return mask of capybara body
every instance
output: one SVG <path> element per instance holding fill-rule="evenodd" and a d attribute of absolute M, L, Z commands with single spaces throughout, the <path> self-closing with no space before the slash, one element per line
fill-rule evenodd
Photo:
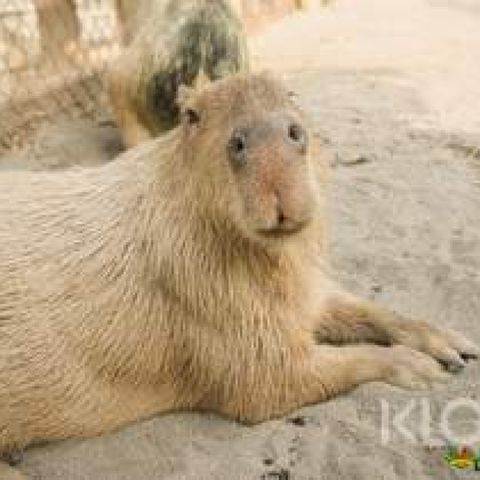
<path fill-rule="evenodd" d="M 210 84 L 197 93 L 183 91 L 181 97 L 182 120 L 178 128 L 121 156 L 117 161 L 98 168 L 54 173 L 5 173 L 0 176 L 0 447 L 6 451 L 39 441 L 100 434 L 137 419 L 161 412 L 190 409 L 214 411 L 250 424 L 288 413 L 297 407 L 327 399 L 364 382 L 378 380 L 409 387 L 427 385 L 446 376 L 438 361 L 462 366 L 462 357 L 475 356 L 476 348 L 459 334 L 445 333 L 420 321 L 407 321 L 342 292 L 326 276 L 325 217 L 322 208 L 325 195 L 326 169 L 302 111 L 293 103 L 284 87 L 266 74 L 251 76 L 237 76 Z"/>
<path fill-rule="evenodd" d="M 113 113 L 120 128 L 127 146 L 135 145 L 177 125 L 179 111 L 176 102 L 179 85 L 191 85 L 203 77 L 215 80 L 240 72 L 247 72 L 249 63 L 245 33 L 241 22 L 227 0 L 150 0 L 141 2 L 134 18 L 143 17 L 143 22 L 135 21 L 139 26 L 127 48 L 113 63 L 107 77 L 107 87 Z"/>

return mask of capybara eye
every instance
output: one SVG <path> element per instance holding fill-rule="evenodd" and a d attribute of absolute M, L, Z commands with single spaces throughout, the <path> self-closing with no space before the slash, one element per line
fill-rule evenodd
<path fill-rule="evenodd" d="M 298 124 L 294 123 L 291 123 L 289 127 L 288 133 L 290 140 L 296 143 L 304 143 L 305 141 L 305 132 L 303 128 Z"/>
<path fill-rule="evenodd" d="M 188 124 L 193 125 L 198 124 L 200 121 L 200 115 L 195 110 L 188 108 L 190 109 L 186 109 L 184 114 L 187 122 Z"/>
<path fill-rule="evenodd" d="M 238 153 L 242 153 L 245 149 L 246 148 L 245 144 L 245 140 L 243 136 L 235 136 L 233 140 L 233 146 L 235 153 L 240 154 Z"/>
<path fill-rule="evenodd" d="M 240 132 L 235 132 L 231 138 L 229 144 L 229 152 L 231 160 L 238 165 L 244 163 L 246 158 L 247 142 L 245 134 Z"/>

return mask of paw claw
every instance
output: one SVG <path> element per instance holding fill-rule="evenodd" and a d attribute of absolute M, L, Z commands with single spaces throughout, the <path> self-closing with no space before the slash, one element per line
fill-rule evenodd
<path fill-rule="evenodd" d="M 424 322 L 414 322 L 410 324 L 406 323 L 404 332 L 409 332 L 401 338 L 399 343 L 409 346 L 417 350 L 421 351 L 437 360 L 445 369 L 451 373 L 457 373 L 467 365 L 467 361 L 480 358 L 480 348 L 463 335 L 454 331 L 444 330 Z"/>
<path fill-rule="evenodd" d="M 480 357 L 476 354 L 470 353 L 461 353 L 460 355 L 463 360 L 467 362 L 471 360 L 476 360 Z"/>
<path fill-rule="evenodd" d="M 474 343 L 463 336 L 455 332 L 450 332 L 451 343 L 454 348 L 458 351 L 462 359 L 465 361 L 478 359 L 480 356 L 480 348 Z"/>
<path fill-rule="evenodd" d="M 449 373 L 457 373 L 465 368 L 467 364 L 460 354 L 456 350 L 448 348 L 445 348 L 437 355 L 435 357 Z"/>

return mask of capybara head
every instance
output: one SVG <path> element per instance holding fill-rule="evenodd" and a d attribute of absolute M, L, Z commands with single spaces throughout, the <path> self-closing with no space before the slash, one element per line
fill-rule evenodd
<path fill-rule="evenodd" d="M 268 73 L 252 75 L 240 75 L 209 84 L 198 93 L 183 89 L 180 94 L 184 156 L 191 165 L 192 171 L 197 171 L 202 179 L 202 190 L 212 195 L 211 205 L 218 210 L 217 216 L 232 220 L 236 227 L 250 238 L 266 240 L 271 239 L 289 238 L 309 227 L 314 218 L 320 199 L 320 186 L 314 163 L 321 160 L 312 158 L 312 137 L 306 117 L 287 89 Z"/>

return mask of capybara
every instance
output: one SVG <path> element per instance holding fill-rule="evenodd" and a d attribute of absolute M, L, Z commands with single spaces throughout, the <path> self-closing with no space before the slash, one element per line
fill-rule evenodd
<path fill-rule="evenodd" d="M 382 381 L 406 387 L 423 387 L 449 376 L 440 364 L 463 366 L 466 358 L 477 356 L 478 349 L 460 334 L 446 332 L 420 321 L 407 320 L 343 292 L 327 275 L 324 205 L 328 170 L 305 116 L 282 84 L 266 73 L 229 77 L 204 86 L 200 92 L 182 89 L 180 97 L 181 121 L 176 129 L 121 155 L 117 161 L 92 169 L 80 169 L 57 173 L 4 172 L 0 177 L 0 450 L 6 452 L 40 441 L 101 434 L 143 417 L 174 410 L 209 410 L 249 424 L 281 416 L 303 405 L 320 402 L 368 381 Z"/>
<path fill-rule="evenodd" d="M 145 0 L 138 5 L 138 13 L 143 19 L 142 25 L 120 57 L 114 60 L 106 78 L 106 84 L 113 113 L 127 146 L 133 146 L 177 125 L 179 113 L 176 101 L 179 85 L 191 85 L 203 77 L 215 80 L 240 72 L 248 72 L 249 64 L 246 37 L 242 24 L 228 0 Z M 122 0 L 127 6 L 131 0 Z"/>

